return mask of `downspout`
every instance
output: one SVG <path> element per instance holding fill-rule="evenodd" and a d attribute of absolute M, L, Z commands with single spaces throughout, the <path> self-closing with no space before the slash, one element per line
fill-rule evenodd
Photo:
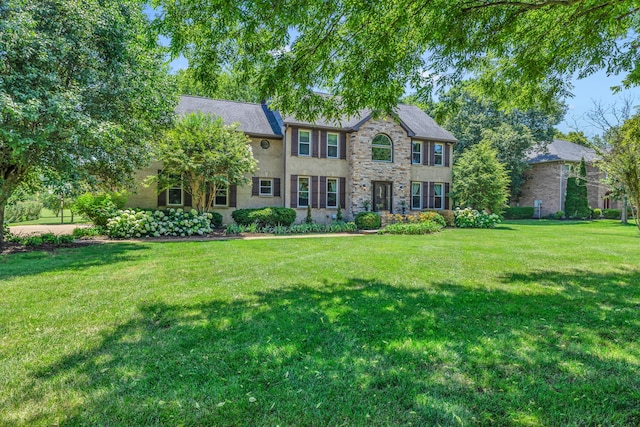
<path fill-rule="evenodd" d="M 288 182 L 287 175 L 287 134 L 288 124 L 284 124 L 283 145 L 283 184 L 282 203 L 282 207 L 286 207 L 287 183 Z"/>

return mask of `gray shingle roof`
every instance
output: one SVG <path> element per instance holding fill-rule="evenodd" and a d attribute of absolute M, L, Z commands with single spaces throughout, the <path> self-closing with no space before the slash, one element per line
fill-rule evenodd
<path fill-rule="evenodd" d="M 301 121 L 292 116 L 286 116 L 283 120 L 278 113 L 271 110 L 264 104 L 247 103 L 234 101 L 216 100 L 194 96 L 182 96 L 176 110 L 176 114 L 186 114 L 199 111 L 203 113 L 219 116 L 228 124 L 236 122 L 240 123 L 240 129 L 250 135 L 262 137 L 282 138 L 282 124 L 317 127 L 349 131 L 358 130 L 361 125 L 371 118 L 371 110 L 364 110 L 356 116 L 346 117 L 339 120 L 333 120 L 319 119 L 314 122 Z M 396 113 L 397 118 L 409 136 L 413 138 L 455 142 L 456 138 L 450 133 L 441 127 L 430 117 L 416 106 L 400 104 L 397 108 Z"/>
<path fill-rule="evenodd" d="M 282 138 L 281 125 L 279 124 L 275 114 L 265 106 L 260 104 L 220 100 L 215 100 L 207 98 L 192 96 L 182 96 L 176 110 L 176 115 L 187 114 L 199 111 L 206 114 L 210 114 L 221 117 L 227 125 L 236 122 L 240 123 L 239 129 L 252 136 L 275 138 Z"/>
<path fill-rule="evenodd" d="M 399 104 L 395 112 L 401 124 L 409 136 L 419 139 L 428 139 L 432 140 L 456 142 L 456 138 L 450 133 L 438 125 L 434 120 L 418 107 L 404 104 Z M 290 125 L 322 127 L 349 131 L 356 130 L 371 117 L 371 110 L 363 110 L 357 116 L 345 117 L 338 120 L 328 120 L 320 118 L 314 122 L 299 120 L 293 116 L 284 116 L 283 122 Z"/>
<path fill-rule="evenodd" d="M 546 145 L 539 146 L 530 152 L 527 157 L 527 163 L 532 164 L 559 161 L 563 161 L 580 162 L 583 157 L 586 162 L 591 162 L 597 157 L 596 153 L 593 149 L 564 140 L 556 139 Z"/>

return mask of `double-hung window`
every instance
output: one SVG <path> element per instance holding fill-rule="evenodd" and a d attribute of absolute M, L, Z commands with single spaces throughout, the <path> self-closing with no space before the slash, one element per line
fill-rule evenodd
<path fill-rule="evenodd" d="M 171 175 L 171 181 L 176 184 L 167 189 L 167 206 L 182 206 L 184 202 L 184 198 L 182 185 L 177 183 L 181 181 L 181 177 L 178 175 Z"/>
<path fill-rule="evenodd" d="M 444 145 L 440 143 L 435 143 L 434 146 L 434 165 L 437 166 L 443 166 L 444 162 L 443 163 L 444 153 Z"/>
<path fill-rule="evenodd" d="M 338 179 L 334 178 L 327 178 L 327 208 L 337 208 L 338 204 Z"/>
<path fill-rule="evenodd" d="M 418 210 L 422 208 L 421 198 L 421 192 L 422 186 L 420 182 L 412 182 L 411 185 L 411 209 L 414 210 Z"/>
<path fill-rule="evenodd" d="M 260 179 L 259 182 L 259 195 L 262 196 L 273 196 L 273 180 L 271 179 Z"/>
<path fill-rule="evenodd" d="M 412 142 L 412 163 L 415 164 L 421 164 L 422 158 L 422 143 L 420 142 L 414 142 L 416 141 Z"/>
<path fill-rule="evenodd" d="M 298 154 L 301 156 L 310 156 L 311 138 L 310 131 L 299 130 L 298 135 Z"/>
<path fill-rule="evenodd" d="M 227 206 L 228 204 L 228 188 L 226 187 L 222 187 L 217 189 L 216 188 L 216 192 L 213 204 L 215 206 Z"/>
<path fill-rule="evenodd" d="M 309 192 L 310 186 L 310 177 L 299 177 L 298 180 L 298 204 L 297 202 L 298 207 L 308 207 L 310 198 Z"/>
<path fill-rule="evenodd" d="M 437 209 L 443 209 L 444 207 L 444 185 L 441 183 L 438 183 L 434 184 L 434 208 Z"/>
<path fill-rule="evenodd" d="M 339 156 L 339 147 L 338 143 L 339 135 L 336 133 L 327 133 L 327 157 L 330 158 L 338 158 Z"/>

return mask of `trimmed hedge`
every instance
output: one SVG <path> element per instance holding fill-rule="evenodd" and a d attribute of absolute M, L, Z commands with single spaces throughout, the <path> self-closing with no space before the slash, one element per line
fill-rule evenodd
<path fill-rule="evenodd" d="M 384 229 L 378 230 L 378 234 L 391 234 L 414 235 L 431 234 L 439 231 L 445 226 L 442 224 L 431 220 L 427 220 L 416 223 L 396 223 L 387 225 Z"/>
<path fill-rule="evenodd" d="M 534 216 L 535 210 L 534 212 L 534 207 L 524 206 L 520 206 L 518 207 L 507 207 L 504 212 L 502 216 L 506 219 L 532 219 Z"/>
<path fill-rule="evenodd" d="M 295 222 L 296 216 L 296 211 L 290 208 L 272 207 L 264 207 L 266 208 L 252 209 L 237 209 L 232 213 L 232 217 L 237 224 L 247 226 L 251 224 L 257 224 L 259 228 L 268 227 L 274 227 L 279 225 L 288 227 Z"/>
<path fill-rule="evenodd" d="M 379 229 L 381 225 L 381 219 L 380 215 L 374 212 L 361 212 L 356 215 L 355 219 L 355 223 L 358 229 L 363 230 L 372 230 Z"/>
<path fill-rule="evenodd" d="M 621 210 L 617 209 L 605 209 L 604 208 L 603 213 L 604 218 L 609 219 L 620 219 L 621 217 Z"/>

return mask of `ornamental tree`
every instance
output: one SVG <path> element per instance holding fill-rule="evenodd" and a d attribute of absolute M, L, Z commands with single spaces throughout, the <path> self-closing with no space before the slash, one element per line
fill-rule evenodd
<path fill-rule="evenodd" d="M 81 179 L 107 186 L 121 186 L 131 182 L 133 172 L 148 162 L 151 143 L 171 120 L 176 101 L 167 74 L 163 53 L 148 29 L 148 21 L 139 2 L 132 0 L 109 2 L 97 0 L 6 0 L 0 3 L 0 225 L 3 221 L 7 200 L 23 181 L 31 176 L 55 175 L 72 171 Z M 4 238 L 0 226 L 0 245 Z"/>
<path fill-rule="evenodd" d="M 479 143 L 468 149 L 458 158 L 453 168 L 453 186 L 451 195 L 458 206 L 468 207 L 481 211 L 499 214 L 506 205 L 509 193 L 509 177 L 504 165 L 498 161 L 496 149 L 492 147 L 490 139 L 485 138 Z"/>
<path fill-rule="evenodd" d="M 180 118 L 173 128 L 168 131 L 158 146 L 156 154 L 157 159 L 163 161 L 163 169 L 157 177 L 150 177 L 158 182 L 158 190 L 163 191 L 171 187 L 182 185 L 183 189 L 192 195 L 193 206 L 201 212 L 210 210 L 217 191 L 232 185 L 243 185 L 250 179 L 246 176 L 257 169 L 257 162 L 253 157 L 249 138 L 239 129 L 237 124 L 226 126 L 222 119 L 200 113 L 191 113 Z"/>
<path fill-rule="evenodd" d="M 587 187 L 587 179 L 586 164 L 583 157 L 578 168 L 572 168 L 572 175 L 567 179 L 567 183 L 565 201 L 565 212 L 567 217 L 583 219 L 589 217 L 591 213 L 588 200 Z"/>
<path fill-rule="evenodd" d="M 465 1 L 437 0 L 428 1 L 402 0 L 369 2 L 357 0 L 290 0 L 285 3 L 244 0 L 221 2 L 213 0 L 153 0 L 152 4 L 159 6 L 158 23 L 163 33 L 169 36 L 174 55 L 184 54 L 202 82 L 211 85 L 222 67 L 233 66 L 244 72 L 258 76 L 260 97 L 271 97 L 276 109 L 308 116 L 335 113 L 338 108 L 349 114 L 366 108 L 391 112 L 407 86 L 426 98 L 434 88 L 446 88 L 472 73 L 480 78 L 473 85 L 507 106 L 551 106 L 558 97 L 570 95 L 570 77 L 575 74 L 582 77 L 604 69 L 609 74 L 626 73 L 625 85 L 636 85 L 640 80 L 640 24 L 636 0 L 551 0 L 503 1 L 469 0 Z M 327 97 L 314 94 L 316 88 L 336 95 Z"/>
<path fill-rule="evenodd" d="M 609 139 L 610 146 L 600 153 L 602 159 L 597 163 L 606 173 L 610 181 L 622 189 L 623 193 L 628 197 L 631 207 L 632 214 L 640 230 L 640 221 L 638 218 L 638 209 L 640 206 L 640 113 L 625 121 L 619 133 L 619 137 Z"/>

